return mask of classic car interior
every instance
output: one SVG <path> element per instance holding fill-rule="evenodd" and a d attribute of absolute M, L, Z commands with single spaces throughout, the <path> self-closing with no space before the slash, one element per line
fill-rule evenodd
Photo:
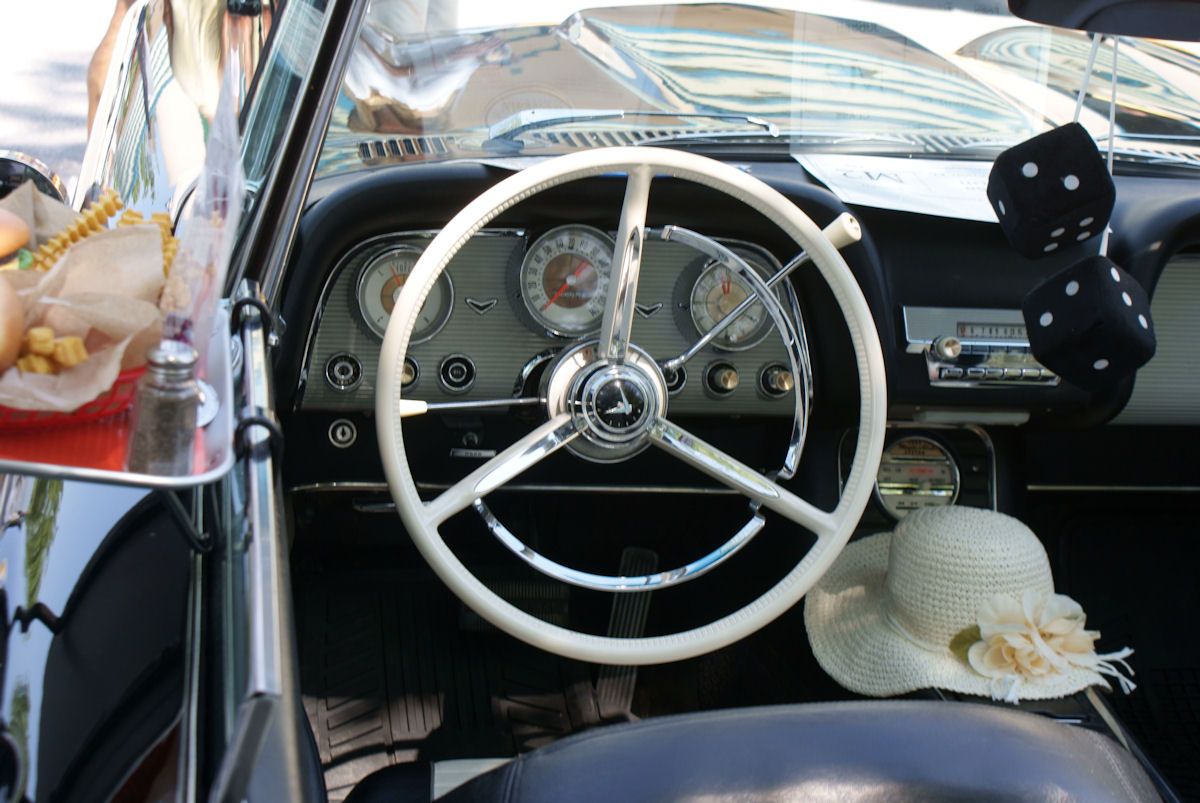
<path fill-rule="evenodd" d="M 687 130 L 685 116 L 605 112 L 628 85 L 601 86 L 601 61 L 551 43 L 567 38 L 587 55 L 612 31 L 652 31 L 639 10 L 595 9 L 561 24 L 430 43 L 431 56 L 483 65 L 456 86 L 445 118 L 497 101 L 495 75 L 540 70 L 580 71 L 581 98 L 561 131 L 534 115 L 503 116 L 475 139 L 428 134 L 376 100 L 349 97 L 359 78 L 348 42 L 316 41 L 314 75 L 348 75 L 344 91 L 301 92 L 294 120 L 330 119 L 328 129 L 301 123 L 244 147 L 266 153 L 229 278 L 239 399 L 237 479 L 191 497 L 214 540 L 156 559 L 213 602 L 180 597 L 151 617 L 165 629 L 186 615 L 192 635 L 164 634 L 153 686 L 165 698 L 182 685 L 186 702 L 180 764 L 194 785 L 181 798 L 378 800 L 967 799 L 1182 800 L 1200 798 L 1195 498 L 1200 490 L 1200 388 L 1192 345 L 1200 338 L 1200 189 L 1192 147 L 1199 130 L 1181 114 L 1175 140 L 1126 155 L 1112 172 L 1116 198 L 1103 248 L 1149 295 L 1157 351 L 1148 363 L 1092 390 L 1049 368 L 1033 353 L 1021 304 L 1033 287 L 1097 252 L 1096 231 L 1037 260 L 1020 256 L 996 222 L 909 205 L 861 202 L 840 172 L 795 155 L 894 156 L 886 136 L 827 140 L 721 129 Z M 1011 703 L 931 688 L 880 701 L 844 689 L 820 667 L 807 641 L 803 597 L 848 543 L 892 529 L 912 511 L 946 504 L 1001 511 L 1026 523 L 1044 543 L 1058 591 L 1080 601 L 1105 648 L 1131 647 L 1136 689 Z M 814 16 L 717 4 L 696 6 L 697 19 L 748 14 L 747 31 L 852 31 L 928 67 L 938 60 L 901 36 Z M 1121 3 L 1069 4 L 1010 1 L 1013 12 L 1040 23 L 1122 33 Z M 1178 38 L 1179 20 L 1197 21 L 1196 3 L 1179 0 L 1139 14 L 1132 35 Z M 971 181 L 986 181 L 991 158 L 931 135 L 918 137 L 925 160 L 974 160 Z M 242 124 L 250 131 L 280 86 L 260 74 Z M 42 772 L 37 799 L 80 799 L 83 781 L 55 782 Z M 981 91 L 954 86 L 976 115 L 1011 122 Z M 328 2 L 328 29 L 356 22 L 368 4 Z M 153 797 L 145 769 L 122 774 L 123 801 Z M 980 38 L 962 50 L 1002 60 L 1009 40 Z M 176 526 L 148 495 L 137 507 L 162 532 Z M 387 55 L 396 44 L 367 26 L 363 46 Z M 1170 51 L 1195 82 L 1198 51 Z M 175 761 L 144 750 L 126 766 Z M 389 76 L 402 82 L 410 66 L 391 61 Z M 1086 33 L 1063 40 L 1086 51 Z M 1145 113 L 1130 103 L 1123 124 Z M 153 751 L 180 749 L 163 736 Z"/>
<path fill-rule="evenodd" d="M 808 654 L 799 605 L 744 641 L 691 660 L 634 670 L 551 658 L 500 634 L 443 588 L 412 545 L 400 540 L 375 437 L 376 361 L 381 338 L 368 313 L 392 271 L 407 271 L 442 219 L 500 176 L 479 165 L 451 165 L 420 173 L 379 168 L 332 187 L 315 184 L 281 313 L 290 324 L 283 338 L 277 379 L 288 451 L 284 477 L 296 522 L 292 555 L 302 690 L 332 794 L 383 763 L 517 754 L 601 723 L 717 708 L 847 698 Z M 1196 433 L 1188 426 L 1108 425 L 1080 440 L 1076 433 L 1114 415 L 1135 416 L 1143 408 L 1127 383 L 1099 395 L 1025 376 L 942 382 L 933 379 L 913 316 L 928 307 L 955 318 L 945 333 L 1001 325 L 993 310 L 1016 310 L 1026 289 L 1075 258 L 1034 265 L 1015 258 L 995 226 L 848 207 L 791 162 L 763 159 L 746 165 L 824 226 L 848 211 L 862 224 L 863 240 L 842 250 L 875 315 L 888 376 L 888 454 L 919 460 L 960 504 L 1022 512 L 1045 537 L 1066 592 L 1080 596 L 1112 635 L 1136 646 L 1140 667 L 1169 645 L 1134 624 L 1188 603 L 1189 583 L 1168 581 L 1155 556 L 1185 535 L 1187 497 L 1174 491 Z M 564 342 L 531 319 L 545 301 L 530 303 L 523 277 L 550 241 L 612 238 L 624 188 L 622 176 L 571 183 L 506 212 L 466 241 L 426 300 L 444 307 L 417 319 L 432 335 L 411 347 L 413 395 L 431 403 L 535 395 L 545 365 Z M 599 575 L 653 574 L 716 549 L 746 522 L 746 500 L 652 448 L 616 463 L 557 453 L 487 500 L 499 517 L 541 555 Z M 788 366 L 785 346 L 768 338 L 747 349 L 702 351 L 669 399 L 671 417 L 760 472 L 784 466 L 795 402 L 767 379 L 773 366 Z M 859 401 L 853 350 L 833 297 L 814 270 L 791 275 L 812 361 L 812 409 L 798 471 L 786 485 L 825 510 L 835 506 L 853 451 Z M 647 595 L 637 636 L 676 632 L 704 624 L 761 595 L 800 559 L 809 545 L 776 521 L 735 557 L 739 569 Z M 599 636 L 623 626 L 610 594 L 552 582 L 507 554 L 472 510 L 442 526 L 464 561 L 512 605 Z M 1128 254 L 1146 285 L 1190 275 L 1197 200 L 1193 188 L 1147 176 L 1120 176 L 1112 253 Z M 536 419 L 523 412 L 464 407 L 406 421 L 404 435 L 417 487 L 433 495 L 518 438 Z M 797 253 L 770 221 L 681 183 L 655 181 L 646 226 L 680 225 L 741 250 L 768 274 Z M 681 317 L 708 258 L 680 244 L 647 242 L 637 303 L 653 313 L 635 320 L 632 338 L 658 359 L 686 351 L 693 321 Z M 908 499 L 881 480 L 855 532 L 885 531 Z M 433 181 L 447 197 L 438 205 L 407 211 L 393 204 Z M 1146 596 L 1132 577 L 1145 570 L 1163 579 L 1158 594 Z M 712 366 L 728 365 L 741 380 L 724 393 Z M 1110 705 L 1132 713 L 1137 702 L 1113 697 Z M 1155 308 L 1159 333 L 1172 320 Z M 1160 334 L 1159 361 L 1173 345 Z"/>
<path fill-rule="evenodd" d="M 439 537 L 496 603 L 490 615 L 446 590 L 446 573 L 429 570 L 431 547 L 404 539 L 380 441 L 400 440 L 415 497 L 435 499 L 546 420 L 540 400 L 584 395 L 592 338 L 617 283 L 612 254 L 621 254 L 631 172 L 617 167 L 481 206 L 489 213 L 459 228 L 437 280 L 422 272 L 425 293 L 401 364 L 383 338 L 418 258 L 455 214 L 511 173 L 502 166 L 465 161 L 412 166 L 403 155 L 428 145 L 400 134 L 359 151 L 366 169 L 314 180 L 278 299 L 283 322 L 273 375 L 287 451 L 282 475 L 289 508 L 300 690 L 331 798 L 432 783 L 438 793 L 471 772 L 599 726 L 692 712 L 855 698 L 824 674 L 808 652 L 799 604 L 739 641 L 668 663 L 622 658 L 609 641 L 589 651 L 590 638 L 665 639 L 739 614 L 786 580 L 818 541 L 776 514 L 758 531 L 759 507 L 671 449 L 577 437 L 474 504 L 465 496 L 438 519 Z M 877 329 L 888 390 L 882 466 L 855 536 L 887 530 L 907 509 L 938 500 L 1008 511 L 1026 520 L 1044 538 L 1062 591 L 1081 599 L 1112 641 L 1134 646 L 1142 695 L 1025 703 L 1021 707 L 1111 733 L 1114 709 L 1133 732 L 1121 734 L 1148 762 L 1161 795 L 1196 751 L 1183 714 L 1152 708 L 1157 680 L 1174 675 L 1178 644 L 1148 622 L 1189 606 L 1188 560 L 1162 562 L 1164 551 L 1186 550 L 1196 412 L 1179 385 L 1189 339 L 1174 327 L 1194 328 L 1195 292 L 1154 296 L 1159 353 L 1149 366 L 1100 392 L 1088 392 L 1040 367 L 1024 344 L 1020 302 L 1032 286 L 1078 260 L 1086 245 L 1036 262 L 1020 258 L 993 224 L 846 204 L 784 153 L 742 145 L 736 167 L 776 189 L 821 228 L 852 214 L 862 237 L 840 249 Z M 802 251 L 779 218 L 689 179 L 656 176 L 650 190 L 629 341 L 665 386 L 648 391 L 682 429 L 826 512 L 838 506 L 871 416 L 861 395 L 863 369 L 836 293 L 813 265 L 799 267 L 775 288 L 779 312 L 792 320 L 794 337 L 779 337 L 767 313 L 750 314 L 693 353 L 688 348 L 724 314 L 717 305 L 751 280 L 719 266 L 718 249 L 731 249 L 767 281 Z M 1194 184 L 1146 167 L 1118 173 L 1109 253 L 1147 288 L 1194 283 L 1200 204 Z M 504 606 L 582 636 L 575 657 L 553 657 L 498 630 Z M 712 727 L 684 723 L 672 740 L 700 742 L 677 769 L 704 790 Z M 612 786 L 595 786 L 600 797 L 645 775 L 644 748 L 614 747 Z M 394 425 L 376 399 L 387 392 L 429 405 Z M 530 780 L 524 794 L 564 789 L 573 767 L 597 762 L 583 747 L 548 788 Z M 728 551 L 737 555 L 695 583 L 664 582 Z M 493 774 L 457 793 L 486 799 L 510 782 Z M 645 594 L 607 594 L 617 577 L 664 587 Z M 513 625 L 526 641 L 562 644 L 535 624 Z M 610 130 L 599 121 L 572 134 L 602 140 Z M 783 764 L 802 790 L 815 770 Z M 870 737 L 851 728 L 844 737 L 852 745 Z M 932 739 L 916 725 L 901 738 Z M 761 789 L 783 781 L 765 769 Z M 938 351 L 957 338 L 962 352 Z"/>

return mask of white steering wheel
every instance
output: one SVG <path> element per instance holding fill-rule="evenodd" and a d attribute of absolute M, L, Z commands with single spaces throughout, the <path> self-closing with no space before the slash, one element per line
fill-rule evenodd
<path fill-rule="evenodd" d="M 813 221 L 783 195 L 740 170 L 702 156 L 660 148 L 622 147 L 573 153 L 532 166 L 494 185 L 459 212 L 428 245 L 408 278 L 391 315 L 380 354 L 376 401 L 378 434 L 385 473 L 402 521 L 425 559 L 450 589 L 481 617 L 517 638 L 553 653 L 588 662 L 624 665 L 655 664 L 685 659 L 719 649 L 758 630 L 792 607 L 830 566 L 851 535 L 869 499 L 885 439 L 886 385 L 882 353 L 870 309 L 846 262 Z M 657 175 L 692 181 L 728 194 L 766 216 L 788 234 L 808 255 L 830 287 L 849 330 L 856 361 L 860 395 L 858 437 L 853 462 L 835 510 L 825 512 L 668 420 L 663 378 L 651 359 L 630 342 L 650 185 Z M 615 638 L 588 634 L 554 625 L 528 614 L 498 596 L 464 566 L 442 539 L 438 526 L 468 506 L 487 511 L 480 500 L 552 452 L 581 437 L 599 443 L 645 440 L 815 534 L 816 542 L 793 569 L 757 599 L 721 619 L 687 631 L 642 638 Z M 400 420 L 424 410 L 425 404 L 402 397 L 405 355 L 423 303 L 447 264 L 470 238 L 503 211 L 537 193 L 573 180 L 620 173 L 628 176 L 599 340 L 560 370 L 571 374 L 550 384 L 545 422 L 430 501 L 420 499 L 406 455 Z M 597 399 L 619 393 L 620 420 L 607 420 Z"/>

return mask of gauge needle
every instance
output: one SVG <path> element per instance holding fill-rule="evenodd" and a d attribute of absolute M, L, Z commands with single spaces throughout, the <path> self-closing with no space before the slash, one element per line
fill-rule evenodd
<path fill-rule="evenodd" d="M 606 411 L 606 414 L 611 415 L 617 414 L 624 415 L 631 414 L 633 409 L 631 404 L 625 394 L 622 386 L 618 385 L 618 390 L 621 396 L 621 404 L 613 407 Z"/>
<path fill-rule="evenodd" d="M 544 312 L 557 301 L 560 296 L 573 284 L 572 279 L 578 279 L 585 269 L 591 267 L 591 263 L 585 260 L 583 260 L 577 269 L 571 274 L 567 278 L 561 286 L 541 309 Z"/>
<path fill-rule="evenodd" d="M 730 272 L 726 270 L 721 282 L 722 290 L 723 294 L 728 294 L 732 288 L 732 277 Z"/>

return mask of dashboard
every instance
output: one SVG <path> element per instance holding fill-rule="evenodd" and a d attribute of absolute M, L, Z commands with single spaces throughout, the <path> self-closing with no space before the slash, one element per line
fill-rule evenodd
<path fill-rule="evenodd" d="M 791 162 L 752 162 L 741 166 L 792 198 L 821 227 L 848 210 L 863 224 L 864 240 L 842 251 L 872 310 L 885 355 L 889 405 L 889 449 L 873 510 L 881 525 L 904 513 L 918 494 L 940 502 L 1003 506 L 1004 488 L 1078 472 L 1066 451 L 1046 458 L 1043 451 L 1073 430 L 1110 421 L 1126 407 L 1149 410 L 1158 423 L 1184 423 L 1199 412 L 1172 389 L 1174 368 L 1158 397 L 1144 403 L 1129 380 L 1104 393 L 1087 393 L 1043 370 L 1028 353 L 1018 310 L 1025 291 L 1081 256 L 1068 252 L 1032 262 L 1014 253 L 995 225 L 845 205 Z M 374 393 L 378 354 L 394 297 L 421 252 L 446 220 L 507 171 L 471 162 L 373 169 L 316 182 L 280 300 L 285 326 L 276 355 L 276 385 L 290 450 L 285 469 L 290 487 L 385 487 L 374 434 Z M 485 401 L 537 394 L 540 369 L 555 355 L 597 329 L 624 180 L 601 175 L 524 201 L 470 239 L 450 263 L 423 308 L 406 372 L 408 396 L 434 403 Z M 668 417 L 677 416 L 700 436 L 723 436 L 741 460 L 767 471 L 776 466 L 796 405 L 796 388 L 813 383 L 806 447 L 799 477 L 815 502 L 836 500 L 838 464 L 857 409 L 857 378 L 847 332 L 831 294 L 815 271 L 798 269 L 779 285 L 781 302 L 806 340 L 807 377 L 788 372 L 788 351 L 770 325 L 754 315 L 696 354 L 670 383 Z M 745 293 L 708 255 L 680 242 L 649 238 L 646 244 L 632 339 L 659 364 L 682 353 Z M 1166 274 L 1169 286 L 1195 287 L 1200 200 L 1188 181 L 1120 175 L 1110 254 L 1150 289 Z M 796 255 L 797 246 L 754 212 L 681 182 L 655 181 L 648 226 L 681 226 L 733 250 L 766 279 Z M 528 430 L 532 414 L 464 410 L 426 418 L 413 434 L 424 439 L 412 455 L 429 482 L 455 476 Z M 1186 332 L 1200 298 L 1154 299 L 1162 333 Z M 575 461 L 552 481 L 608 487 L 584 461 Z M 669 462 L 623 473 L 630 483 L 653 483 L 677 465 Z M 1159 350 L 1176 369 L 1191 351 L 1174 334 Z M 1162 394 L 1173 397 L 1172 421 L 1160 416 Z M 958 338 L 961 351 L 939 351 L 939 339 Z M 1153 361 L 1138 376 L 1162 373 Z M 1044 456 L 1025 464 L 1022 454 Z"/>

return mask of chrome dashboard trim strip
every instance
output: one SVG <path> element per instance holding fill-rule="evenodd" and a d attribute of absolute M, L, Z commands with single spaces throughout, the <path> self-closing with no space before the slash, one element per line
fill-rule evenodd
<path fill-rule="evenodd" d="M 1179 493 L 1183 494 L 1200 493 L 1200 486 L 1188 485 L 1173 486 L 1161 485 L 1139 485 L 1075 484 L 1028 483 L 1025 488 L 1030 492 L 1104 493 Z"/>
<path fill-rule="evenodd" d="M 677 495 L 690 494 L 716 496 L 742 496 L 731 489 L 715 486 L 627 486 L 594 484 L 582 485 L 556 484 L 510 484 L 498 489 L 493 493 L 516 492 L 562 492 L 604 494 L 626 493 L 633 494 L 656 494 Z M 289 493 L 389 493 L 387 483 L 361 482 L 323 482 L 298 485 L 288 489 Z M 450 488 L 449 484 L 417 482 L 417 488 L 422 491 L 437 492 Z"/>

